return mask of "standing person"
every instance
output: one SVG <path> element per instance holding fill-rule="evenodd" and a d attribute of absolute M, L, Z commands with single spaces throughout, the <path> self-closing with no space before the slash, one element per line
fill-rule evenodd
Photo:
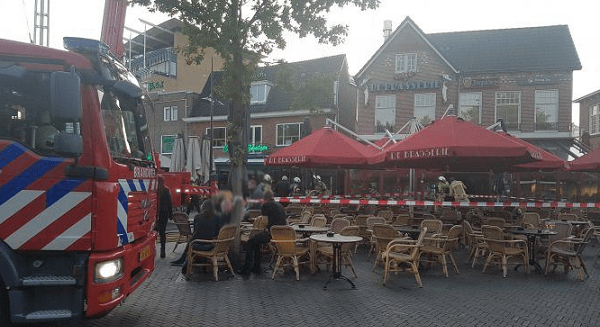
<path fill-rule="evenodd" d="M 315 184 L 314 188 L 318 193 L 319 194 L 323 194 L 327 189 L 327 187 L 325 183 L 324 183 L 319 175 L 316 175 L 315 178 Z"/>
<path fill-rule="evenodd" d="M 275 196 L 282 197 L 288 197 L 290 193 L 290 184 L 288 180 L 288 177 L 284 175 L 280 181 L 276 183 L 275 187 L 274 188 Z"/>
<path fill-rule="evenodd" d="M 290 186 L 290 190 L 292 195 L 302 195 L 301 183 L 301 179 L 298 177 L 294 177 L 293 182 Z"/>
<path fill-rule="evenodd" d="M 439 181 L 437 185 L 437 201 L 444 201 L 445 197 L 450 194 L 450 185 L 444 176 L 439 176 L 438 179 Z"/>
<path fill-rule="evenodd" d="M 173 204 L 171 194 L 169 189 L 164 183 L 164 179 L 161 177 L 158 178 L 159 202 L 158 214 L 157 230 L 159 234 L 160 242 L 160 258 L 165 258 L 166 254 L 165 252 L 166 238 L 166 227 L 168 220 L 173 219 Z"/>
<path fill-rule="evenodd" d="M 285 208 L 279 203 L 273 200 L 274 196 L 272 190 L 267 190 L 264 194 L 263 198 L 264 200 L 261 210 L 262 215 L 268 217 L 268 223 L 265 230 L 250 238 L 246 244 L 246 250 L 245 261 L 242 269 L 239 273 L 243 275 L 248 275 L 252 272 L 259 275 L 263 272 L 260 265 L 261 261 L 261 254 L 262 246 L 271 240 L 270 230 L 271 226 L 278 225 L 287 225 Z"/>
<path fill-rule="evenodd" d="M 454 200 L 457 201 L 469 201 L 468 196 L 466 192 L 466 187 L 462 181 L 451 179 L 450 188 L 450 194 L 454 196 Z"/>

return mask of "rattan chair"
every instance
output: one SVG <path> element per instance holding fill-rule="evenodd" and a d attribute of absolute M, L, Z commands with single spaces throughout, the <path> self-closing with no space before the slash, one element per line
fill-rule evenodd
<path fill-rule="evenodd" d="M 350 221 L 348 219 L 339 217 L 340 218 L 334 218 L 331 223 L 330 226 L 330 230 L 335 233 L 340 233 L 340 232 L 343 228 L 348 226 L 350 225 Z"/>
<path fill-rule="evenodd" d="M 581 255 L 586 246 L 589 242 L 594 232 L 594 228 L 588 228 L 582 233 L 583 237 L 579 238 L 569 238 L 555 241 L 550 246 L 547 252 L 545 269 L 545 273 L 547 276 L 551 264 L 553 267 L 553 273 L 558 264 L 562 264 L 564 268 L 565 273 L 572 268 L 577 270 L 578 274 L 578 279 L 583 280 L 589 275 Z"/>
<path fill-rule="evenodd" d="M 275 245 L 276 253 L 276 262 L 273 270 L 272 279 L 275 279 L 276 272 L 284 267 L 285 261 L 288 261 L 287 264 L 292 266 L 296 274 L 296 279 L 299 280 L 299 265 L 304 264 L 310 264 L 310 258 L 309 247 L 303 245 L 300 243 L 306 243 L 309 239 L 297 239 L 295 230 L 290 226 L 276 225 L 271 227 L 271 242 Z"/>
<path fill-rule="evenodd" d="M 459 274 L 459 271 L 451 251 L 458 249 L 458 244 L 462 231 L 462 225 L 453 225 L 450 229 L 447 235 L 439 235 L 429 238 L 424 238 L 432 242 L 424 243 L 420 250 L 421 262 L 423 262 L 423 256 L 431 259 L 425 261 L 430 262 L 440 263 L 445 277 L 449 277 L 448 273 L 446 257 L 449 257 L 454 269 L 455 274 Z"/>
<path fill-rule="evenodd" d="M 327 224 L 327 218 L 323 215 L 322 215 L 316 214 L 318 215 L 314 215 L 311 220 L 310 225 L 316 227 L 325 227 Z"/>
<path fill-rule="evenodd" d="M 355 278 L 358 277 L 355 271 L 352 260 L 354 244 L 350 243 L 344 243 L 341 247 L 340 252 L 342 260 L 342 265 L 347 268 L 350 268 Z M 319 247 L 317 250 L 317 258 L 324 257 L 327 261 L 327 269 L 328 271 L 333 259 L 333 247 L 330 243 L 325 246 Z M 346 226 L 341 230 L 339 234 L 345 236 L 358 236 L 359 230 L 358 226 Z"/>
<path fill-rule="evenodd" d="M 477 259 L 486 255 L 488 251 L 488 247 L 486 242 L 484 240 L 483 235 L 480 230 L 473 229 L 471 224 L 467 220 L 463 220 L 463 224 L 465 235 L 466 244 L 469 248 L 469 261 L 471 261 L 471 269 L 476 265 Z"/>
<path fill-rule="evenodd" d="M 188 243 L 191 238 L 193 234 L 189 217 L 186 212 L 173 212 L 173 220 L 178 230 L 178 234 L 173 239 L 176 243 L 173 249 L 174 253 L 179 244 Z"/>
<path fill-rule="evenodd" d="M 232 265 L 228 257 L 229 248 L 235 239 L 235 234 L 237 229 L 237 225 L 226 225 L 221 228 L 216 239 L 210 240 L 197 239 L 190 242 L 187 257 L 186 279 L 192 273 L 193 267 L 201 267 L 212 266 L 215 281 L 218 281 L 218 269 L 219 265 L 226 265 L 232 275 L 234 274 Z M 211 250 L 199 251 L 194 249 L 194 244 L 213 244 L 214 246 Z M 207 259 L 203 261 L 202 259 Z"/>
<path fill-rule="evenodd" d="M 393 226 L 388 224 L 375 224 L 372 228 L 372 239 L 376 256 L 374 264 L 372 270 L 374 271 L 380 262 L 383 262 L 382 258 L 383 252 L 385 252 L 387 248 L 388 243 L 393 240 L 398 238 L 398 234 Z"/>
<path fill-rule="evenodd" d="M 381 210 L 377 213 L 377 217 L 380 217 L 384 218 L 386 223 L 392 223 L 393 217 L 394 214 L 392 210 Z"/>
<path fill-rule="evenodd" d="M 495 259 L 499 258 L 503 273 L 503 277 L 507 277 L 507 271 L 508 259 L 514 257 L 518 257 L 522 259 L 526 274 L 529 275 L 529 254 L 527 242 L 523 240 L 506 240 L 503 232 L 501 228 L 497 226 L 483 225 L 482 228 L 483 237 L 488 246 L 488 256 L 483 268 L 482 272 L 485 272 L 490 263 L 495 263 Z"/>
<path fill-rule="evenodd" d="M 301 213 L 299 217 L 295 218 L 288 218 L 287 220 L 288 224 L 309 224 L 312 216 L 313 215 L 311 210 L 306 210 L 306 209 L 301 212 Z"/>
<path fill-rule="evenodd" d="M 483 225 L 494 226 L 498 227 L 502 230 L 504 230 L 506 225 L 506 221 L 504 218 L 494 217 L 485 217 L 482 223 Z"/>
<path fill-rule="evenodd" d="M 402 213 L 404 214 L 398 214 L 392 223 L 393 226 L 402 226 L 409 225 L 410 223 L 410 214 L 406 213 Z"/>
<path fill-rule="evenodd" d="M 521 220 L 519 225 L 528 228 L 536 229 L 540 228 L 541 223 L 539 214 L 536 212 L 524 212 L 526 213 L 522 214 Z"/>
<path fill-rule="evenodd" d="M 246 242 L 255 235 L 261 232 L 265 231 L 266 227 L 268 223 L 268 217 L 266 216 L 258 216 L 254 221 L 252 226 L 249 228 L 241 229 L 240 237 L 240 241 L 243 243 Z"/>
<path fill-rule="evenodd" d="M 395 239 L 390 242 L 382 256 L 385 263 L 383 277 L 383 286 L 387 281 L 388 274 L 391 272 L 397 273 L 401 271 L 406 271 L 406 269 L 414 274 L 417 283 L 419 287 L 423 287 L 419 273 L 419 260 L 420 248 L 427 231 L 427 227 L 424 227 L 421 231 L 417 240 L 416 241 L 407 239 Z"/>

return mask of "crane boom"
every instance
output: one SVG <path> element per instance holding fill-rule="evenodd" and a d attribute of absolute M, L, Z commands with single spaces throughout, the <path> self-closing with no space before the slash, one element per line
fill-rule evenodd
<path fill-rule="evenodd" d="M 106 0 L 105 5 L 102 30 L 101 35 L 101 40 L 109 46 L 110 50 L 114 53 L 117 58 L 122 59 L 125 51 L 125 48 L 123 44 L 123 35 L 127 5 L 127 0 Z"/>

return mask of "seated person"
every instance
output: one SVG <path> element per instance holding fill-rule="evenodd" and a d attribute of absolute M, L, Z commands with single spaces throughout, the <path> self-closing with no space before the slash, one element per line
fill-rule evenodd
<path fill-rule="evenodd" d="M 52 151 L 54 147 L 54 139 L 55 135 L 60 132 L 51 124 L 51 119 L 49 111 L 44 111 L 41 115 L 41 125 L 37 128 L 35 136 L 35 148 L 44 151 Z"/>

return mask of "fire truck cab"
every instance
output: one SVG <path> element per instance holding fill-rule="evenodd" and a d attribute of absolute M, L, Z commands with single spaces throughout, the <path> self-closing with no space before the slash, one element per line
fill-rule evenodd
<path fill-rule="evenodd" d="M 111 311 L 148 278 L 154 269 L 156 235 L 154 228 L 157 206 L 157 170 L 152 150 L 146 115 L 151 105 L 135 78 L 110 52 L 104 43 L 86 39 L 64 38 L 65 51 L 0 39 L 0 325 L 98 317 Z"/>

